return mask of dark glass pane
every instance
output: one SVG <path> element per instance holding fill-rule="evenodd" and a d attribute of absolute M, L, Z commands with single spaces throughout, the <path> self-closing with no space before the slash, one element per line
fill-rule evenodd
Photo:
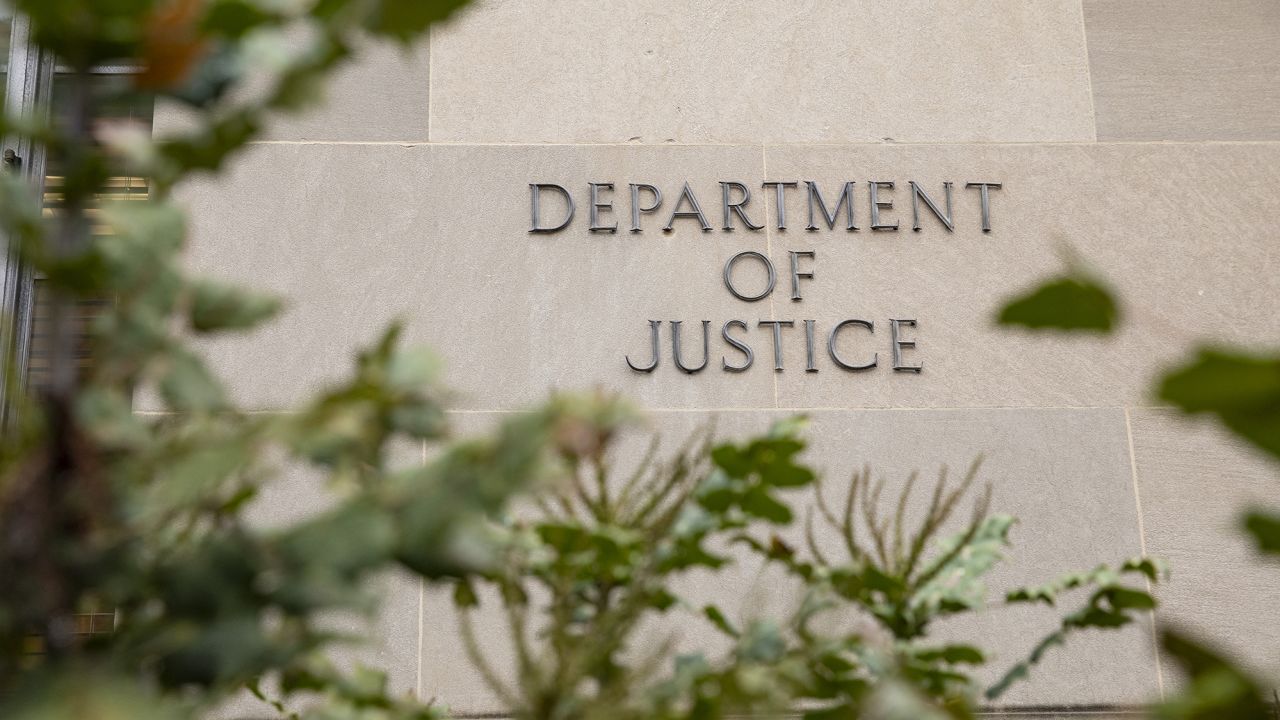
<path fill-rule="evenodd" d="M 95 123 L 116 122 L 133 122 L 149 130 L 152 122 L 153 104 L 150 98 L 132 92 L 132 77 L 126 74 L 101 74 L 93 76 Z M 28 387 L 33 392 L 40 392 L 49 382 L 51 311 L 50 292 L 38 277 L 35 281 L 31 340 L 28 373 Z M 83 370 L 91 360 L 88 343 L 88 327 L 93 318 L 110 306 L 111 299 L 82 300 L 77 306 L 76 319 L 78 334 L 77 360 Z M 46 217 L 55 218 L 61 210 L 63 199 L 62 159 L 52 152 L 47 159 L 43 204 Z M 111 178 L 102 192 L 97 197 L 98 202 L 146 198 L 149 192 L 146 180 L 139 177 L 120 176 Z M 55 75 L 53 86 L 52 109 L 55 119 L 67 104 L 71 90 L 70 75 Z M 94 235 L 101 236 L 109 231 L 104 225 L 94 224 Z"/>
<path fill-rule="evenodd" d="M 125 74 L 102 74 L 93 76 L 92 88 L 95 125 L 110 123 L 132 123 L 150 132 L 152 124 L 154 104 L 150 96 L 132 91 L 132 76 Z M 51 153 L 47 159 L 44 205 L 48 214 L 55 214 L 62 201 L 62 160 L 57 153 Z M 143 178 L 121 176 L 112 178 L 99 200 L 124 199 L 131 196 L 146 197 L 148 191 L 146 182 Z M 52 96 L 52 109 L 55 122 L 61 122 L 62 115 L 60 111 L 68 106 L 73 89 L 70 75 L 59 74 L 54 77 Z"/>
<path fill-rule="evenodd" d="M 28 370 L 28 389 L 34 393 L 41 393 L 50 381 L 50 352 L 52 323 L 51 312 L 52 305 L 47 282 L 37 278 L 34 282 L 32 333 L 29 347 Z M 88 342 L 88 324 L 109 305 L 109 300 L 83 300 L 76 305 L 75 321 L 77 337 L 76 360 L 82 370 L 88 367 L 90 356 Z"/>

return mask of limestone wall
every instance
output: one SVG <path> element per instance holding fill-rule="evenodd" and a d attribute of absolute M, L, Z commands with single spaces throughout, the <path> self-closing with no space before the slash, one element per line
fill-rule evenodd
<path fill-rule="evenodd" d="M 460 431 L 473 431 L 560 388 L 617 390 L 634 399 L 668 437 L 714 419 L 722 435 L 760 431 L 774 418 L 802 412 L 812 416 L 810 462 L 839 478 L 867 463 L 890 478 L 962 467 L 982 453 L 998 509 L 1020 516 L 1012 563 L 994 579 L 997 587 L 1146 552 L 1166 558 L 1174 569 L 1157 617 L 1211 633 L 1239 652 L 1274 662 L 1280 629 L 1272 620 L 1280 572 L 1259 570 L 1232 523 L 1247 499 L 1276 499 L 1278 470 L 1208 425 L 1188 423 L 1152 400 L 1155 373 L 1202 339 L 1264 346 L 1280 337 L 1280 243 L 1273 223 L 1280 214 L 1280 6 L 1261 0 L 1062 0 L 592 3 L 562 0 L 484 0 L 409 53 L 379 48 L 337 80 L 324 111 L 281 122 L 223 179 L 186 185 L 179 196 L 193 211 L 193 267 L 279 292 L 290 301 L 282 320 L 252 337 L 207 348 L 238 397 L 256 410 L 282 411 L 350 366 L 352 352 L 394 317 L 407 318 L 409 339 L 434 346 L 447 361 Z M 466 712 L 499 711 L 462 658 L 445 599 L 406 581 L 390 580 L 378 654 L 397 684 Z M 1177 681 L 1155 656 L 1151 625 L 1074 640 L 1006 700 L 1024 706 L 1123 706 L 1151 698 Z M 1111 339 L 1055 339 L 996 329 L 991 319 L 1002 298 L 1061 267 L 1066 249 L 1107 278 L 1126 302 L 1124 330 Z M 1047 628 L 1051 612 L 993 612 L 956 633 L 981 633 L 1011 663 Z M 773 259 L 778 288 L 765 300 L 744 303 L 725 290 L 721 270 L 730 256 L 750 249 Z M 572 190 L 578 214 L 561 233 L 530 234 L 530 183 L 556 183 Z M 838 224 L 808 232 L 805 181 L 817 182 L 829 203 L 852 180 L 857 233 Z M 712 321 L 709 367 L 693 375 L 677 371 L 670 357 L 671 320 L 681 320 L 691 364 L 700 359 L 700 322 Z M 761 229 L 722 230 L 721 182 L 741 182 L 752 191 L 748 215 Z M 588 182 L 614 183 L 615 234 L 588 231 Z M 953 233 L 926 210 L 912 232 L 911 180 L 940 204 L 945 181 L 954 183 Z M 764 581 L 747 571 L 724 587 L 698 587 L 752 613 Z M 314 490 L 299 472 L 271 494 L 264 515 L 295 513 Z M 657 185 L 666 203 L 631 233 L 629 183 Z M 874 332 L 847 326 L 836 347 L 842 358 L 879 361 L 871 371 L 842 371 L 825 346 L 834 324 L 851 317 L 874 322 Z M 905 363 L 924 365 L 919 373 L 893 371 L 890 319 L 914 319 Z M 687 216 L 660 231 L 686 182 L 707 212 L 711 233 Z M 743 356 L 720 339 L 723 323 L 737 319 L 756 359 L 745 373 L 723 371 Z M 868 182 L 893 181 L 884 216 L 898 231 L 871 231 Z M 624 358 L 647 359 L 649 320 L 662 320 L 662 361 L 651 374 L 630 371 Z M 812 251 L 800 301 L 790 299 L 791 251 Z M 783 320 L 783 371 L 775 372 L 770 330 L 759 321 Z M 989 232 L 984 232 L 973 182 L 992 182 Z M 806 319 L 815 320 L 817 372 L 806 372 Z M 786 230 L 769 181 L 800 183 L 785 196 Z M 764 281 L 743 262 L 742 285 Z M 160 109 L 157 132 L 177 120 Z"/>

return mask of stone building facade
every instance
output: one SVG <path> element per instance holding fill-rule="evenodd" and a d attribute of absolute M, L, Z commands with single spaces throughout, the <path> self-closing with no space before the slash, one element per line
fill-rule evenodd
<path fill-rule="evenodd" d="M 245 405 L 279 413 L 350 366 L 352 354 L 393 318 L 405 318 L 409 339 L 434 346 L 446 362 L 457 430 L 471 433 L 560 389 L 602 388 L 629 396 L 668 439 L 713 421 L 722 436 L 762 431 L 776 417 L 810 415 L 808 460 L 837 481 L 866 464 L 895 484 L 913 470 L 963 469 L 979 454 L 998 509 L 1019 516 L 1009 565 L 992 580 L 998 588 L 1144 553 L 1164 557 L 1174 570 L 1153 620 L 1195 627 L 1266 667 L 1280 645 L 1280 571 L 1259 565 L 1233 527 L 1235 513 L 1249 501 L 1276 501 L 1278 469 L 1208 424 L 1189 422 L 1154 400 L 1154 377 L 1202 341 L 1264 346 L 1280 339 L 1280 83 L 1280 6 L 1269 0 L 1056 0 L 650 3 L 482 0 L 408 52 L 377 47 L 335 81 L 323 111 L 280 122 L 223 178 L 183 186 L 178 195 L 193 213 L 191 264 L 198 270 L 276 291 L 290 301 L 282 319 L 256 335 L 207 347 L 210 357 Z M 1150 621 L 1111 636 L 1074 637 L 1005 700 L 1020 709 L 1074 707 L 1111 713 L 1158 696 L 1179 681 L 1157 655 Z M 469 714 L 501 712 L 463 656 L 446 597 L 407 581 L 388 579 L 376 657 L 397 686 Z M 1062 267 L 1068 253 L 1112 284 L 1124 302 L 1124 328 L 1112 338 L 1043 336 L 996 328 L 992 319 L 1002 300 Z M 1051 626 L 1052 611 L 993 609 L 977 621 L 945 631 L 986 637 L 1007 666 Z M 561 185 L 574 201 L 574 219 L 558 232 L 531 232 L 531 184 Z M 728 585 L 698 587 L 744 617 L 775 600 L 766 581 L 747 568 Z M 308 476 L 291 473 L 259 509 L 267 522 L 295 516 L 313 505 Z M 707 367 L 684 373 L 672 361 L 670 321 L 681 321 L 685 367 L 699 364 L 703 321 L 710 321 Z M 765 258 L 776 272 L 773 293 L 751 302 L 729 291 L 723 273 L 729 258 L 751 250 L 733 269 L 738 294 L 750 298 L 766 287 Z M 548 186 L 541 195 L 542 228 L 568 213 L 562 193 Z M 648 362 L 651 321 L 659 321 L 659 366 L 639 373 Z M 160 107 L 156 133 L 182 120 Z M 752 347 L 752 366 L 721 334 Z M 426 448 L 405 448 L 405 463 L 424 461 Z"/>

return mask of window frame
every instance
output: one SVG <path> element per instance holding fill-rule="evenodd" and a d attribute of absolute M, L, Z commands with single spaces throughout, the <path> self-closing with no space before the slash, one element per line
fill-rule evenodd
<path fill-rule="evenodd" d="M 0 315 L 5 321 L 0 323 L 0 430 L 15 426 L 22 399 L 27 394 L 30 383 L 29 373 L 34 326 L 37 275 L 22 263 L 12 243 L 0 231 L 0 252 L 3 256 L 3 266 L 0 270 Z M 41 49 L 32 41 L 30 21 L 18 12 L 11 16 L 10 42 L 2 111 L 7 115 L 33 117 L 47 121 L 50 116 L 55 77 L 71 72 L 69 68 L 55 65 L 52 54 Z M 44 148 L 28 139 L 7 136 L 0 139 L 0 147 L 6 153 L 11 150 L 17 163 L 4 162 L 3 171 L 18 172 L 31 188 L 33 201 L 41 205 L 46 189 L 47 154 Z M 131 75 L 140 72 L 138 65 L 123 63 L 92 68 L 92 75 Z"/>
<path fill-rule="evenodd" d="M 3 254 L 3 267 L 0 272 L 0 315 L 7 319 L 0 327 L 0 392 L 0 430 L 16 424 L 20 398 L 26 394 L 33 317 L 34 279 L 31 269 L 21 262 L 10 238 L 0 235 Z M 49 117 L 53 78 L 56 72 L 51 54 L 40 49 L 32 40 L 29 19 L 16 13 L 12 19 L 3 111 L 7 116 Z M 43 195 L 46 161 L 45 148 L 27 139 L 7 135 L 0 140 L 5 154 L 12 150 L 16 163 L 6 162 L 4 170 L 17 173 L 31 186 L 33 202 L 39 202 Z"/>

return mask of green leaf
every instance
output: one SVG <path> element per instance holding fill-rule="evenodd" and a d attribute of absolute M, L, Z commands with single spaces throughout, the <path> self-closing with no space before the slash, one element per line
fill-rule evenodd
<path fill-rule="evenodd" d="M 1138 573 L 1153 582 L 1158 582 L 1166 572 L 1164 562 L 1156 558 L 1132 558 L 1122 563 L 1117 572 L 1106 565 L 1100 565 L 1088 572 L 1076 572 L 1068 573 L 1043 585 L 1020 588 L 1006 592 L 1005 601 L 1009 603 L 1042 603 L 1053 606 L 1060 594 L 1073 589 L 1095 584 L 1105 587 L 1117 587 L 1121 575 L 1128 573 Z"/>
<path fill-rule="evenodd" d="M 439 377 L 441 370 L 441 362 L 433 352 L 424 348 L 410 348 L 395 352 L 389 360 L 387 371 L 387 384 L 391 389 L 403 391 L 420 390 L 432 383 Z"/>
<path fill-rule="evenodd" d="M 349 577 L 374 569 L 388 557 L 395 540 L 395 529 L 390 516 L 381 508 L 362 497 L 291 529 L 280 537 L 281 550 L 286 556 L 304 567 L 311 567 Z"/>
<path fill-rule="evenodd" d="M 176 447 L 161 457 L 155 475 L 155 482 L 145 488 L 139 500 L 139 518 L 150 516 L 160 523 L 193 507 L 207 506 L 215 497 L 226 497 L 231 482 L 250 460 L 249 450 L 239 438 L 216 437 L 207 432 L 205 438 L 188 446 Z"/>
<path fill-rule="evenodd" d="M 167 173 L 156 180 L 162 188 L 175 182 L 181 176 L 196 170 L 218 170 L 230 155 L 254 138 L 261 128 L 262 120 L 259 113 L 244 108 L 217 119 L 195 134 L 179 138 L 166 139 L 158 143 L 158 148 L 167 164 Z"/>
<path fill-rule="evenodd" d="M 804 449 L 804 442 L 791 438 L 776 438 L 771 440 L 753 442 L 750 447 L 753 455 L 759 464 L 761 480 L 767 485 L 783 488 L 796 488 L 811 484 L 815 477 L 813 471 L 807 467 L 795 463 L 794 458 Z"/>
<path fill-rule="evenodd" d="M 758 487 L 747 492 L 742 499 L 742 509 L 749 514 L 776 524 L 785 524 L 790 523 L 793 517 L 792 512 L 788 506 L 772 497 L 765 489 Z"/>
<path fill-rule="evenodd" d="M 1161 398 L 1175 403 L 1186 412 L 1218 412 L 1224 410 L 1243 411 L 1280 406 L 1280 358 L 1269 356 L 1254 356 L 1211 348 L 1200 348 L 1197 358 L 1163 377 L 1160 392 Z"/>
<path fill-rule="evenodd" d="M 89 68 L 114 62 L 130 62 L 144 55 L 141 51 L 150 17 L 148 10 L 157 3 L 138 0 L 106 2 L 97 0 L 17 0 L 11 7 L 30 19 L 36 44 L 57 54 L 62 62 L 75 68 Z"/>
<path fill-rule="evenodd" d="M 1244 519 L 1245 528 L 1255 539 L 1261 552 L 1269 554 L 1280 554 L 1280 515 L 1264 511 L 1255 510 L 1248 513 Z"/>
<path fill-rule="evenodd" d="M 221 409 L 225 406 L 224 393 L 220 384 L 198 357 L 184 351 L 174 351 L 167 359 L 159 384 L 160 393 L 171 409 L 182 411 L 211 411 Z"/>
<path fill-rule="evenodd" d="M 77 399 L 76 411 L 79 420 L 104 447 L 115 447 L 136 449 L 146 445 L 151 438 L 149 429 L 132 411 L 130 400 L 127 394 L 117 389 L 97 386 L 86 388 Z"/>
<path fill-rule="evenodd" d="M 246 0 L 218 0 L 210 3 L 203 22 L 203 28 L 210 33 L 229 38 L 240 38 L 257 28 L 267 25 L 273 25 L 281 22 L 281 17 L 264 9 L 263 3 Z"/>
<path fill-rule="evenodd" d="M 706 605 L 703 609 L 703 613 L 712 623 L 716 627 L 725 634 L 731 637 L 738 638 L 741 634 L 739 630 L 733 625 L 719 608 L 713 605 Z"/>
<path fill-rule="evenodd" d="M 928 662 L 940 661 L 952 664 L 966 664 L 979 665 L 984 663 L 986 659 L 984 653 L 978 648 L 967 645 L 950 645 L 939 648 L 915 651 L 915 657 L 920 660 Z"/>
<path fill-rule="evenodd" d="M 860 576 L 861 582 L 856 584 L 859 589 L 864 587 L 868 589 L 892 596 L 901 593 L 905 588 L 903 581 L 899 578 L 886 573 L 873 564 L 868 564 L 863 570 Z"/>
<path fill-rule="evenodd" d="M 658 588 L 650 593 L 648 602 L 651 607 L 660 612 L 665 612 L 678 604 L 679 600 L 674 594 L 662 588 Z"/>
<path fill-rule="evenodd" d="M 225 44 L 217 47 L 205 57 L 180 80 L 180 86 L 168 90 L 168 96 L 194 107 L 207 110 L 227 95 L 244 73 L 245 67 L 237 48 L 231 44 Z M 154 162 L 157 149 L 155 143 L 145 148 L 148 162 Z M 235 28 L 230 28 L 226 31 L 217 34 L 232 34 Z"/>
<path fill-rule="evenodd" d="M 93 292 L 114 295 L 117 300 L 119 315 L 128 317 L 153 316 L 167 325 L 168 318 L 183 289 L 184 282 L 178 264 L 178 254 L 185 232 L 182 212 L 175 206 L 158 202 L 139 203 L 117 202 L 105 205 L 102 213 L 114 230 L 112 234 L 95 239 L 91 252 L 80 258 L 80 267 L 65 265 L 49 268 L 50 277 L 64 283 L 79 280 L 84 285 L 72 289 L 79 293 Z"/>
<path fill-rule="evenodd" d="M 424 33 L 431 24 L 445 19 L 459 8 L 467 4 L 470 0 L 378 0 L 366 22 L 366 27 L 370 32 L 390 37 L 405 45 Z"/>
<path fill-rule="evenodd" d="M 415 402 L 398 405 L 392 409 L 389 419 L 392 429 L 418 439 L 436 439 L 442 437 L 447 429 L 447 420 L 443 407 L 434 403 Z"/>
<path fill-rule="evenodd" d="M 552 428 L 561 418 L 564 406 L 554 402 L 542 411 L 515 415 L 504 423 L 495 437 L 456 443 L 429 465 L 398 473 L 388 480 L 388 489 L 397 513 L 401 534 L 397 557 L 405 565 L 428 577 L 451 576 L 490 561 L 491 548 L 482 523 L 483 518 L 500 510 L 508 497 L 540 477 L 545 467 Z"/>
<path fill-rule="evenodd" d="M 1031 663 L 1027 661 L 1021 661 L 1016 664 L 1009 670 L 995 683 L 986 690 L 984 695 L 986 699 L 993 700 L 1001 696 L 1010 687 L 1015 683 L 1022 681 L 1029 677 L 1030 671 Z"/>
<path fill-rule="evenodd" d="M 280 302 L 272 297 L 239 289 L 211 281 L 203 280 L 195 283 L 192 289 L 190 313 L 191 327 L 200 332 L 250 328 L 271 317 L 279 310 Z"/>
<path fill-rule="evenodd" d="M 722 468 L 715 468 L 698 487 L 696 495 L 699 505 L 709 514 L 717 514 L 725 512 L 733 505 L 738 489 L 738 483 L 734 482 Z"/>
<path fill-rule="evenodd" d="M 1280 357 L 1252 355 L 1203 347 L 1194 360 L 1165 375 L 1160 385 L 1159 396 L 1188 413 L 1212 413 L 1232 431 L 1280 459 Z"/>
<path fill-rule="evenodd" d="M 739 479 L 747 477 L 752 468 L 751 459 L 737 447 L 732 445 L 722 445 L 712 449 L 711 460 L 730 477 Z"/>
<path fill-rule="evenodd" d="M 587 531 L 578 525 L 558 523 L 541 523 L 535 530 L 542 541 L 562 555 L 585 551 L 591 546 L 591 539 Z"/>
<path fill-rule="evenodd" d="M 786 650 L 786 642 L 782 636 L 780 628 L 772 621 L 753 621 L 741 637 L 737 651 L 743 659 L 753 662 L 776 662 Z"/>
<path fill-rule="evenodd" d="M 1028 677 L 1031 667 L 1039 663 L 1049 649 L 1064 645 L 1069 634 L 1086 629 L 1114 629 L 1126 626 L 1135 619 L 1134 611 L 1148 610 L 1156 607 L 1156 601 L 1147 591 L 1122 585 L 1124 573 L 1139 574 L 1155 582 L 1163 573 L 1163 564 L 1157 560 L 1142 558 L 1125 561 L 1118 572 L 1103 564 L 1091 571 L 1071 573 L 1042 586 L 1011 591 L 1005 596 L 1008 603 L 1042 602 L 1052 606 L 1063 591 L 1094 584 L 1098 585 L 1084 606 L 1064 617 L 1057 628 L 1044 637 L 1032 650 L 1027 659 L 1017 663 L 985 692 L 986 699 L 992 700 L 1000 696 L 1015 682 Z"/>
<path fill-rule="evenodd" d="M 1088 331 L 1106 333 L 1112 331 L 1118 321 L 1118 308 L 1109 291 L 1095 280 L 1075 274 L 1051 280 L 1028 293 L 1009 300 L 998 314 L 999 324 L 1023 326 L 1028 328 L 1070 331 Z"/>
<path fill-rule="evenodd" d="M 1120 568 L 1120 573 L 1138 572 L 1145 576 L 1153 583 L 1166 579 L 1168 575 L 1167 563 L 1160 558 L 1148 557 L 1136 557 L 1125 561 Z"/>
<path fill-rule="evenodd" d="M 397 538 L 393 516 L 367 498 L 357 498 L 313 519 L 288 529 L 278 537 L 276 544 L 283 566 L 283 576 L 272 596 L 288 609 L 298 612 L 336 605 L 351 605 L 360 599 L 360 580 L 389 565 Z"/>
<path fill-rule="evenodd" d="M 1114 587 L 1107 591 L 1107 596 L 1112 607 L 1118 610 L 1131 609 L 1152 609 L 1156 608 L 1156 602 L 1149 593 L 1138 589 L 1119 587 Z"/>
<path fill-rule="evenodd" d="M 191 717 L 177 700 L 159 695 L 147 684 L 138 682 L 136 675 L 113 677 L 101 674 L 100 669 L 92 672 L 86 667 L 68 669 L 53 678 L 36 678 L 35 682 L 27 682 L 8 692 L 0 702 L 0 713 L 8 720 L 77 720 L 81 719 L 106 720 L 178 720 Z"/>
<path fill-rule="evenodd" d="M 1218 652 L 1174 630 L 1164 629 L 1159 640 L 1163 649 L 1185 672 L 1189 680 L 1178 693 L 1156 707 L 1155 717 L 1165 720 L 1217 720 L 1224 717 L 1233 720 L 1273 720 L 1274 716 L 1263 692 L 1261 684 Z"/>
<path fill-rule="evenodd" d="M 474 608 L 479 607 L 480 603 L 479 598 L 472 583 L 467 579 L 464 578 L 455 583 L 453 595 L 453 601 L 456 608 Z"/>
<path fill-rule="evenodd" d="M 1003 557 L 1003 549 L 1008 543 L 1007 536 L 1015 520 L 1011 516 L 996 515 L 984 519 L 971 533 L 959 533 L 942 539 L 937 543 L 936 558 L 925 567 L 921 577 L 928 578 L 913 594 L 910 603 L 911 609 L 922 617 L 931 618 L 939 614 L 981 607 L 987 591 L 981 578 Z"/>
<path fill-rule="evenodd" d="M 132 251 L 168 255 L 176 253 L 185 238 L 185 218 L 182 211 L 174 204 L 156 201 L 141 203 L 121 201 L 105 205 L 101 213 L 115 231 L 114 237 L 127 240 Z"/>

